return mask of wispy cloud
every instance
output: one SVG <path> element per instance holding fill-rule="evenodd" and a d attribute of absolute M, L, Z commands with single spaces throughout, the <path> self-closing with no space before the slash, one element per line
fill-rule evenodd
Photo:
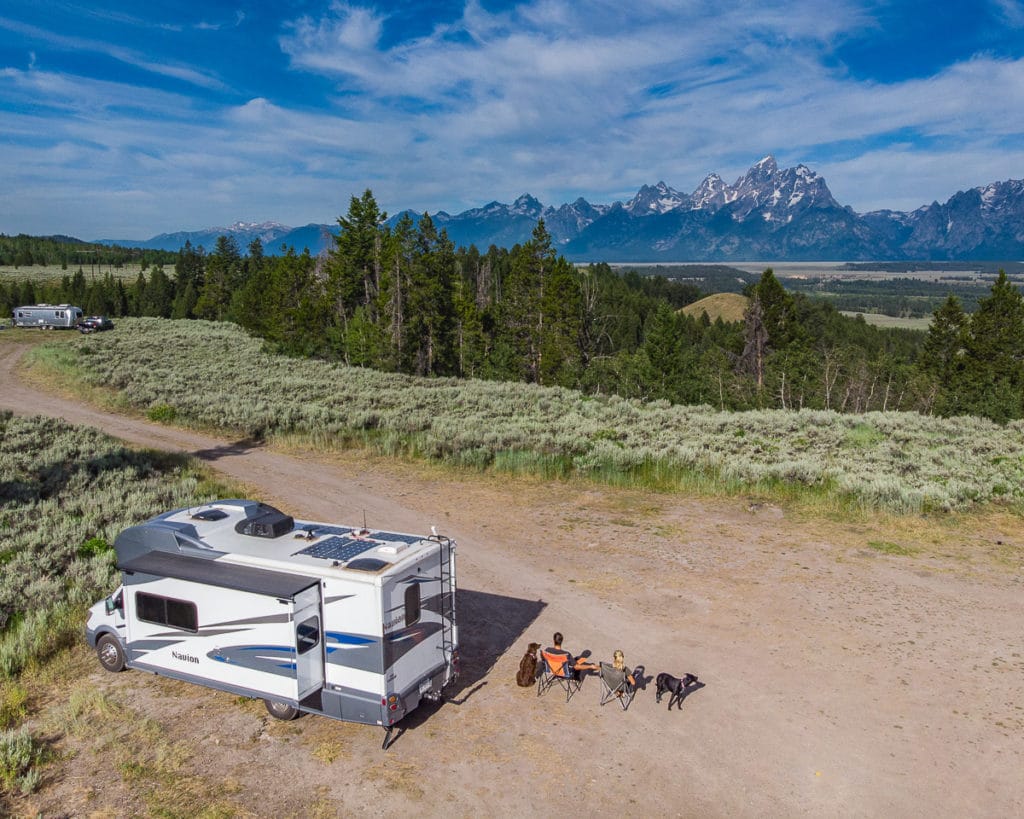
<path fill-rule="evenodd" d="M 992 0 L 993 3 L 997 10 L 1000 17 L 1005 24 L 1017 28 L 1024 28 L 1024 4 L 1018 0 Z"/>
<path fill-rule="evenodd" d="M 1024 59 L 991 49 L 985 37 L 924 76 L 878 79 L 850 69 L 838 56 L 849 42 L 870 42 L 883 28 L 878 12 L 900 5 L 872 0 L 838 0 L 823 14 L 820 0 L 721 0 L 713 10 L 698 0 L 653 0 L 639 4 L 529 0 L 496 12 L 470 0 L 456 14 L 410 25 L 408 8 L 336 1 L 292 19 L 266 19 L 266 11 L 207 10 L 205 18 L 153 19 L 141 6 L 130 15 L 115 13 L 99 28 L 54 28 L 4 13 L 0 25 L 26 47 L 24 63 L 0 68 L 0 141 L 6 146 L 0 188 L 34 194 L 0 201 L 0 229 L 27 229 L 33 220 L 71 219 L 87 237 L 113 232 L 143 236 L 166 229 L 270 218 L 296 223 L 330 220 L 347 205 L 348 196 L 371 186 L 384 208 L 453 211 L 529 191 L 551 205 L 583 195 L 595 203 L 628 198 L 642 184 L 660 180 L 689 191 L 710 171 L 732 180 L 769 151 L 783 164 L 806 163 L 826 176 L 838 200 L 861 211 L 883 207 L 912 208 L 966 187 L 1019 174 L 1024 133 Z M 1024 24 L 1020 0 L 988 0 L 993 32 Z M 138 70 L 92 74 L 83 60 L 59 60 L 67 54 L 101 55 Z"/>
<path fill-rule="evenodd" d="M 57 34 L 36 26 L 5 18 L 0 16 L 0 27 L 34 40 L 71 51 L 105 55 L 125 64 L 162 76 L 176 79 L 203 88 L 221 90 L 227 87 L 220 79 L 206 72 L 184 64 L 169 64 L 162 61 L 155 61 L 136 50 L 105 42 Z"/>
<path fill-rule="evenodd" d="M 339 79 L 344 92 L 360 91 L 358 109 L 368 119 L 402 130 L 412 127 L 426 145 L 445 145 L 444 155 L 461 158 L 441 173 L 480 173 L 489 169 L 473 160 L 500 144 L 502 160 L 488 170 L 504 194 L 566 185 L 565 176 L 587 181 L 583 189 L 627 192 L 640 181 L 676 174 L 679 187 L 695 186 L 705 171 L 741 172 L 749 162 L 770 150 L 795 161 L 826 156 L 834 143 L 852 145 L 910 129 L 923 138 L 950 140 L 951 155 L 973 134 L 1024 132 L 1020 103 L 1024 87 L 1024 63 L 982 57 L 958 64 L 929 79 L 886 84 L 852 80 L 825 60 L 837 40 L 875 24 L 861 5 L 841 3 L 822 16 L 816 3 L 775 6 L 724 2 L 713 20 L 696 7 L 671 3 L 637 9 L 598 3 L 599 13 L 580 13 L 576 5 L 548 0 L 494 16 L 471 2 L 460 19 L 423 37 L 384 48 L 379 47 L 387 16 L 345 4 L 334 4 L 321 19 L 303 18 L 288 27 L 280 42 L 295 68 Z M 429 111 L 418 118 L 402 112 L 401 96 L 415 99 Z M 873 207 L 878 203 L 854 196 L 855 205 Z M 719 166 L 724 157 L 733 168 Z"/>

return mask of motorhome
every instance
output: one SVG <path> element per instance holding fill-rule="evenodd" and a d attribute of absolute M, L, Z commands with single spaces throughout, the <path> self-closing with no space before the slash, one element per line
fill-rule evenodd
<path fill-rule="evenodd" d="M 16 307 L 12 312 L 13 326 L 18 327 L 34 327 L 46 329 L 61 328 L 75 328 L 83 316 L 83 311 L 78 307 L 67 304 L 56 305 L 40 304 Z"/>
<path fill-rule="evenodd" d="M 170 511 L 120 533 L 114 546 L 123 584 L 108 598 L 91 607 L 85 633 L 104 668 L 115 672 L 131 668 L 264 700 L 268 712 L 277 719 L 294 719 L 301 711 L 385 728 L 385 749 L 395 725 L 424 700 L 439 700 L 458 673 L 458 640 L 455 606 L 455 541 L 440 534 L 424 536 L 327 523 L 299 521 L 267 504 L 249 500 L 221 500 L 203 506 Z"/>

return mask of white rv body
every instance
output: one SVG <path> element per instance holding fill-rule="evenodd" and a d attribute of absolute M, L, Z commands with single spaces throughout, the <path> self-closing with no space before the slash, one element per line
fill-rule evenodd
<path fill-rule="evenodd" d="M 12 312 L 13 326 L 17 327 L 58 328 L 75 328 L 83 316 L 83 311 L 75 306 L 66 304 L 56 305 L 41 304 L 16 307 Z"/>
<path fill-rule="evenodd" d="M 92 607 L 85 634 L 104 660 L 103 635 L 113 635 L 123 652 L 125 666 L 266 700 L 270 704 L 390 728 L 424 699 L 438 699 L 457 673 L 457 631 L 455 617 L 454 541 L 440 536 L 425 537 L 296 520 L 256 501 L 226 500 L 195 508 L 171 511 L 121 533 L 114 543 L 123 584 L 112 597 Z"/>

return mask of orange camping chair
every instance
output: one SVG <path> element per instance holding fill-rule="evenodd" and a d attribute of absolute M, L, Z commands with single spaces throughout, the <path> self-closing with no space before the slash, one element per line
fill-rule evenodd
<path fill-rule="evenodd" d="M 541 650 L 541 675 L 538 681 L 537 688 L 538 697 L 543 694 L 554 685 L 558 685 L 566 692 L 566 702 L 570 700 L 573 694 L 580 689 L 581 681 L 577 679 L 573 669 L 574 659 L 567 653 Z"/>

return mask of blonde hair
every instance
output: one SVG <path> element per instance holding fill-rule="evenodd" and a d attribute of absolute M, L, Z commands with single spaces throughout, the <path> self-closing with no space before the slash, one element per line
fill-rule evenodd
<path fill-rule="evenodd" d="M 620 650 L 615 650 L 613 653 L 613 666 L 618 670 L 624 669 L 624 653 Z"/>

